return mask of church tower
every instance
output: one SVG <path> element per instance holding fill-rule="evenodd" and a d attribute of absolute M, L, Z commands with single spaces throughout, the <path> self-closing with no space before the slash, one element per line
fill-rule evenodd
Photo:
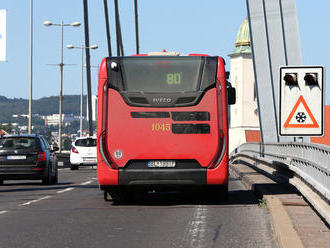
<path fill-rule="evenodd" d="M 237 34 L 234 50 L 229 56 L 231 58 L 230 63 L 230 73 L 232 86 L 236 88 L 236 104 L 230 106 L 230 112 L 229 135 L 230 139 L 229 148 L 229 152 L 230 152 L 241 144 L 248 142 L 257 142 L 260 140 L 259 125 L 257 102 L 257 94 L 254 77 L 253 62 L 250 41 L 249 25 L 247 17 L 241 25 Z"/>

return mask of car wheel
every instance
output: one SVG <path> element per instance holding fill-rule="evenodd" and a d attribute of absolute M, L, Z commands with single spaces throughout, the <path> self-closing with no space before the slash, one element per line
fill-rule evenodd
<path fill-rule="evenodd" d="M 48 174 L 46 177 L 42 179 L 42 183 L 45 185 L 50 185 L 51 183 L 51 178 Z"/>
<path fill-rule="evenodd" d="M 70 169 L 73 170 L 78 170 L 78 165 L 72 164 L 70 164 Z"/>
<path fill-rule="evenodd" d="M 49 167 L 47 167 L 47 173 L 46 178 L 45 176 L 42 180 L 42 182 L 44 185 L 48 185 L 52 184 L 52 180 L 51 171 L 50 172 Z"/>
<path fill-rule="evenodd" d="M 58 182 L 58 169 L 56 168 L 55 176 L 54 180 L 54 184 L 57 184 Z"/>
<path fill-rule="evenodd" d="M 58 182 L 58 171 L 56 167 L 55 171 L 55 175 L 53 177 L 52 175 L 51 184 L 57 184 Z"/>

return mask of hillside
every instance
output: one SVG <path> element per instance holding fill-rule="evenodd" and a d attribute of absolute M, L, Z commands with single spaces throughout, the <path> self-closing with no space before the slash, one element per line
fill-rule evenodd
<path fill-rule="evenodd" d="M 27 99 L 17 98 L 12 99 L 0 95 L 0 122 L 15 122 L 15 118 L 12 118 L 12 115 L 19 114 L 28 114 L 28 108 L 29 102 Z M 54 114 L 58 113 L 59 109 L 59 96 L 54 96 L 48 97 L 41 98 L 37 100 L 33 100 L 32 110 L 33 114 L 48 115 Z M 63 114 L 69 114 L 80 115 L 80 95 L 64 95 L 63 98 Z M 86 95 L 83 99 L 83 114 L 86 115 Z"/>

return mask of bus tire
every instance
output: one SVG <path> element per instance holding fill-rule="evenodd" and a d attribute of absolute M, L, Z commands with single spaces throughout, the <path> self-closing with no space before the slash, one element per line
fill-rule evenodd
<path fill-rule="evenodd" d="M 113 202 L 116 204 L 118 204 L 122 202 L 124 198 L 123 196 L 123 192 L 119 190 L 111 190 L 113 191 L 109 191 L 108 193 L 111 197 Z"/>
<path fill-rule="evenodd" d="M 117 189 L 113 189 L 108 191 L 108 194 L 111 196 L 113 203 L 118 204 L 127 203 L 131 202 L 134 198 L 134 193 L 126 189 L 119 188 Z"/>
<path fill-rule="evenodd" d="M 104 190 L 104 201 L 110 201 L 108 197 L 109 193 L 108 192 Z"/>
<path fill-rule="evenodd" d="M 216 195 L 219 200 L 224 201 L 228 200 L 228 186 L 226 185 L 224 186 L 223 184 L 222 186 L 218 186 L 216 190 L 216 194 L 218 195 Z"/>
<path fill-rule="evenodd" d="M 218 202 L 222 202 L 227 200 L 228 198 L 228 186 L 226 185 L 219 185 L 215 186 L 211 186 L 208 190 L 208 193 L 209 199 L 218 203 Z"/>

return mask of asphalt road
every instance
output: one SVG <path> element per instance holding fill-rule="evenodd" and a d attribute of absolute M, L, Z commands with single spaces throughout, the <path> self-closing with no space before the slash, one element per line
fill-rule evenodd
<path fill-rule="evenodd" d="M 193 192 L 188 193 L 184 192 L 151 193 L 146 197 L 142 198 L 128 205 L 117 205 L 103 200 L 103 194 L 98 188 L 95 169 L 89 167 L 74 171 L 63 169 L 59 170 L 59 184 L 54 186 L 45 186 L 37 181 L 6 181 L 0 188 L 0 248 L 57 247 L 65 248 L 70 247 L 88 248 L 95 247 L 133 247 L 181 248 L 236 247 L 242 248 L 249 247 L 275 247 L 269 216 L 265 207 L 260 207 L 252 192 L 245 190 L 240 181 L 235 178 L 231 177 L 229 187 L 229 199 L 221 204 L 216 204 Z"/>

